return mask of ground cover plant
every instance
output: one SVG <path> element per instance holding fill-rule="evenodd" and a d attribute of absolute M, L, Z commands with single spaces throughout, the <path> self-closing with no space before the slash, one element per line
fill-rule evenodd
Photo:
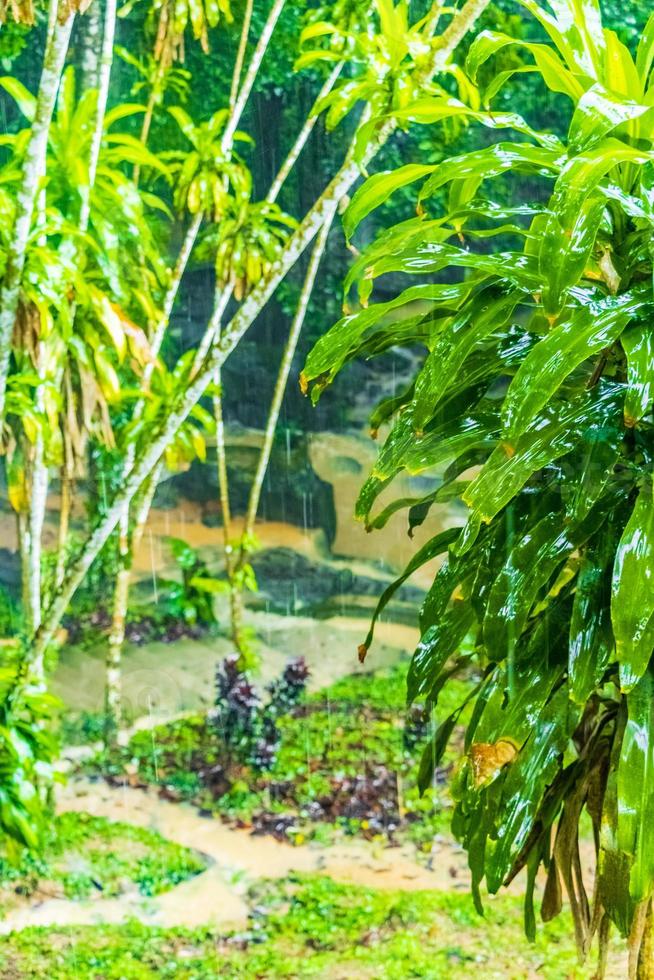
<path fill-rule="evenodd" d="M 630 938 L 629 976 L 650 975 L 653 890 L 651 761 L 654 752 L 652 538 L 652 242 L 654 16 L 630 49 L 604 24 L 598 2 L 524 0 L 517 7 L 533 20 L 529 38 L 486 30 L 476 37 L 466 57 L 468 78 L 483 82 L 481 97 L 490 114 L 472 114 L 477 122 L 504 130 L 497 141 L 433 165 L 419 161 L 369 178 L 352 199 L 343 221 L 348 234 L 398 187 L 419 181 L 416 217 L 389 228 L 354 262 L 345 285 L 347 298 L 357 286 L 361 310 L 349 313 L 313 348 L 302 379 L 316 397 L 348 361 L 399 346 L 422 347 L 424 354 L 411 386 L 386 400 L 375 413 L 373 425 L 391 424 L 376 464 L 359 497 L 357 515 L 370 528 L 383 525 L 391 512 L 408 507 L 410 528 L 426 520 L 431 505 L 453 492 L 469 507 L 466 526 L 437 535 L 417 554 L 408 571 L 439 554 L 446 556 L 419 615 L 422 637 L 408 672 L 408 695 L 437 703 L 454 675 L 475 663 L 483 679 L 468 699 L 473 705 L 465 736 L 467 762 L 456 781 L 453 829 L 468 850 L 478 907 L 482 879 L 493 893 L 527 867 L 526 929 L 535 935 L 533 892 L 537 871 L 543 865 L 549 878 L 540 909 L 545 921 L 559 914 L 564 888 L 571 903 L 580 953 L 585 955 L 595 934 L 600 936 L 600 975 L 611 926 Z M 553 128 L 538 131 L 514 111 L 526 72 L 555 94 L 561 115 Z M 400 471 L 435 473 L 432 491 L 415 500 L 378 499 Z M 584 812 L 591 820 L 597 853 L 597 873 L 591 896 L 581 873 L 578 841 Z M 405 106 L 404 117 L 432 126 L 451 111 L 452 100 L 424 97 Z M 457 706 L 422 755 L 422 780 L 440 759 L 460 712 Z M 386 302 L 369 302 L 389 273 L 407 276 L 409 287 Z M 495 54 L 513 46 L 526 56 L 523 64 L 507 71 L 493 71 Z M 530 199 L 514 192 L 529 177 Z M 372 636 L 359 649 L 363 660 Z"/>
<path fill-rule="evenodd" d="M 431 892 L 398 893 L 337 884 L 322 876 L 299 876 L 280 882 L 261 885 L 249 896 L 253 909 L 246 933 L 225 936 L 210 930 L 161 930 L 134 922 L 122 927 L 108 926 L 49 930 L 32 928 L 0 939 L 0 977 L 7 980 L 18 975 L 28 980 L 46 975 L 53 980 L 71 980 L 76 976 L 101 976 L 105 980 L 147 980 L 172 977 L 184 980 L 212 980 L 217 976 L 228 978 L 273 977 L 387 977 L 392 980 L 414 976 L 431 980 L 465 980 L 473 969 L 490 978 L 513 980 L 533 975 L 552 980 L 590 980 L 590 971 L 578 965 L 567 922 L 550 923 L 534 944 L 527 943 L 521 933 L 520 900 L 506 896 L 490 904 L 485 920 L 478 917 L 469 896 Z"/>
<path fill-rule="evenodd" d="M 386 672 L 350 676 L 275 714 L 273 739 L 268 754 L 257 748 L 266 719 L 254 722 L 252 738 L 244 736 L 240 718 L 233 728 L 238 751 L 229 745 L 224 726 L 216 725 L 215 714 L 192 716 L 133 735 L 126 747 L 103 752 L 83 765 L 84 772 L 134 786 L 156 786 L 165 798 L 191 800 L 206 811 L 294 843 L 314 838 L 325 841 L 338 832 L 387 841 L 409 839 L 428 856 L 434 836 L 446 828 L 451 805 L 447 786 L 457 758 L 455 743 L 434 774 L 430 791 L 420 796 L 415 750 L 427 740 L 433 727 L 420 707 L 407 714 L 402 688 L 405 666 L 401 664 Z M 471 686 L 469 678 L 454 684 L 448 694 L 452 707 Z M 243 677 L 248 690 L 238 692 L 251 704 L 253 686 Z"/>
<path fill-rule="evenodd" d="M 43 851 L 36 855 L 24 852 L 19 861 L 0 858 L 0 907 L 8 910 L 19 898 L 63 896 L 74 899 L 109 897 L 121 894 L 128 887 L 136 886 L 143 895 L 156 895 L 205 870 L 206 862 L 192 851 L 166 840 L 154 831 L 84 813 L 67 812 L 55 817 Z"/>

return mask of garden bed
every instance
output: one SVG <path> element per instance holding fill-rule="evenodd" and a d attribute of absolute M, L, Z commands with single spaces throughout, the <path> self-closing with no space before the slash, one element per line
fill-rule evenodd
<path fill-rule="evenodd" d="M 354 675 L 314 694 L 276 722 L 280 741 L 276 759 L 268 772 L 231 760 L 220 734 L 207 716 L 197 715 L 133 735 L 128 746 L 101 753 L 84 766 L 86 773 L 103 777 L 116 784 L 157 788 L 164 799 L 190 801 L 207 812 L 249 827 L 256 833 L 268 833 L 291 841 L 328 835 L 334 830 L 392 841 L 408 836 L 427 851 L 435 834 L 447 828 L 449 812 L 447 779 L 457 757 L 457 732 L 452 740 L 454 746 L 435 775 L 433 787 L 421 798 L 417 788 L 417 768 L 421 750 L 433 730 L 433 722 L 426 723 L 420 709 L 407 714 L 403 698 L 405 665 L 379 675 Z M 455 702 L 469 682 L 453 682 L 448 694 Z"/>

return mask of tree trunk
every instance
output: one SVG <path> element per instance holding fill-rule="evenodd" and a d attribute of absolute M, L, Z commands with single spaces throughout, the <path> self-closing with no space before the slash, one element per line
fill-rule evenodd
<path fill-rule="evenodd" d="M 230 109 L 233 113 L 236 104 L 244 61 L 253 9 L 253 0 L 246 0 L 246 4 L 244 12 L 241 33 L 233 71 L 229 103 Z"/>
<path fill-rule="evenodd" d="M 354 162 L 350 153 L 342 167 L 290 238 L 284 253 L 239 308 L 219 341 L 207 355 L 203 364 L 178 404 L 173 405 L 159 434 L 154 435 L 149 447 L 125 477 L 120 491 L 104 516 L 95 528 L 71 569 L 66 581 L 54 596 L 34 641 L 37 650 L 47 644 L 55 631 L 70 600 L 99 552 L 117 525 L 124 504 L 128 503 L 158 463 L 171 439 L 210 383 L 217 367 L 222 365 L 270 297 L 279 283 L 294 265 L 320 229 L 332 205 L 343 198 L 360 175 L 362 167 L 372 159 L 397 127 L 390 118 L 382 126 L 370 144 L 361 164 Z M 425 81 L 446 64 L 457 43 L 487 6 L 490 0 L 468 0 L 449 24 L 431 63 L 423 74 Z M 207 328 L 213 336 L 215 325 L 213 316 Z"/>
<path fill-rule="evenodd" d="M 105 743 L 109 746 L 115 743 L 122 720 L 122 653 L 124 645 L 133 559 L 141 540 L 161 471 L 160 464 L 150 476 L 135 515 L 134 529 L 130 541 L 129 530 L 129 508 L 126 520 L 122 514 L 119 530 L 118 559 L 118 569 L 115 581 L 111 624 L 106 661 L 105 692 Z"/>
<path fill-rule="evenodd" d="M 223 151 L 227 153 L 231 148 L 233 139 L 265 53 L 286 0 L 273 0 L 272 5 L 241 86 L 225 129 L 223 135 L 221 143 Z"/>
<path fill-rule="evenodd" d="M 116 0 L 104 0 L 105 10 L 100 57 L 96 70 L 98 92 L 93 133 L 90 148 L 88 168 L 88 184 L 82 189 L 79 226 L 82 233 L 87 232 L 90 215 L 90 203 L 101 149 L 113 57 L 116 17 Z M 91 10 L 99 4 L 99 0 L 93 0 Z"/>
<path fill-rule="evenodd" d="M 82 85 L 84 90 L 95 89 L 99 87 L 100 54 L 101 46 L 102 14 L 103 0 L 92 0 L 91 5 L 81 21 L 80 25 L 81 35 L 81 55 L 80 62 L 82 74 Z"/>
<path fill-rule="evenodd" d="M 45 517 L 49 477 L 48 470 L 44 457 L 44 438 L 39 434 L 36 439 L 33 451 L 29 516 L 30 534 L 29 565 L 29 620 L 30 632 L 35 631 L 39 628 L 41 619 L 41 574 L 42 534 Z"/>
<path fill-rule="evenodd" d="M 59 589 L 64 581 L 66 566 L 67 553 L 66 553 L 70 521 L 72 498 L 71 492 L 73 475 L 72 470 L 72 451 L 69 438 L 64 430 L 63 436 L 64 448 L 64 458 L 60 473 L 60 504 L 58 538 L 55 574 L 55 589 Z"/>
<path fill-rule="evenodd" d="M 339 203 L 335 202 L 325 216 L 325 221 L 316 240 L 283 354 L 274 390 L 256 470 L 250 490 L 246 515 L 238 552 L 229 574 L 232 624 L 232 634 L 242 640 L 243 634 L 243 608 L 242 571 L 248 559 L 254 532 L 254 527 L 264 481 L 270 459 L 276 429 L 292 363 L 319 267 L 327 245 L 329 234 Z"/>
<path fill-rule="evenodd" d="M 334 201 L 325 214 L 325 219 L 315 243 L 283 354 L 264 433 L 264 437 L 255 474 L 250 492 L 244 528 L 244 537 L 252 536 L 265 475 L 269 462 L 277 424 L 293 360 L 320 264 L 326 248 L 330 231 L 339 203 Z"/>
<path fill-rule="evenodd" d="M 19 300 L 26 250 L 37 194 L 40 177 L 44 170 L 49 129 L 71 33 L 74 14 L 70 14 L 63 25 L 57 22 L 47 44 L 33 123 L 23 165 L 21 182 L 17 196 L 14 225 L 6 260 L 6 265 L 0 295 L 0 425 L 4 417 L 6 387 L 11 351 L 12 337 Z M 58 10 L 57 0 L 51 0 L 50 9 Z"/>
<path fill-rule="evenodd" d="M 343 68 L 343 62 L 336 65 L 324 83 L 315 101 L 311 112 L 306 120 L 272 184 L 266 197 L 266 201 L 273 203 L 277 198 L 282 187 L 289 175 L 317 122 L 319 116 L 312 114 L 319 103 L 333 88 Z"/>

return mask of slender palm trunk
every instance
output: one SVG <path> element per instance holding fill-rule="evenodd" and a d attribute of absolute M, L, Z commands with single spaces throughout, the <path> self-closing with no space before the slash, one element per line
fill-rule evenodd
<path fill-rule="evenodd" d="M 232 564 L 231 585 L 232 634 L 241 636 L 243 627 L 243 591 L 239 586 L 243 567 L 248 558 L 264 481 L 269 463 L 279 416 L 293 360 L 320 264 L 324 254 L 333 222 L 339 203 L 335 201 L 327 213 L 322 227 L 316 239 L 309 264 L 284 350 L 274 390 L 256 470 L 252 481 L 238 554 Z"/>
<path fill-rule="evenodd" d="M 269 462 L 277 424 L 293 360 L 320 264 L 326 249 L 330 231 L 338 206 L 338 202 L 332 202 L 316 240 L 284 350 L 274 390 L 257 467 L 250 491 L 243 534 L 246 538 L 252 535 L 260 500 L 265 475 Z"/>
<path fill-rule="evenodd" d="M 326 97 L 333 88 L 343 68 L 343 62 L 336 65 L 325 81 L 314 103 L 313 109 L 306 120 L 279 171 L 273 181 L 266 197 L 267 202 L 275 202 L 283 185 L 288 177 L 317 122 L 318 118 L 314 111 L 319 102 Z"/>
<path fill-rule="evenodd" d="M 62 426 L 63 432 L 64 457 L 60 472 L 60 497 L 59 520 L 56 564 L 55 571 L 55 589 L 59 589 L 64 581 L 67 558 L 67 546 L 72 500 L 73 462 L 72 446 L 65 426 Z"/>
<path fill-rule="evenodd" d="M 363 166 L 369 163 L 397 127 L 390 118 L 380 128 L 370 143 L 361 164 L 353 160 L 351 154 L 291 237 L 283 254 L 245 300 L 228 325 L 221 338 L 206 355 L 197 373 L 180 400 L 172 406 L 160 431 L 123 479 L 121 489 L 85 544 L 62 586 L 54 595 L 34 641 L 37 649 L 46 646 L 57 627 L 68 604 L 95 558 L 118 524 L 121 512 L 156 466 L 173 436 L 213 379 L 216 367 L 221 366 L 264 306 L 276 288 L 317 234 L 334 203 L 340 201 L 359 177 Z M 431 63 L 424 71 L 425 81 L 444 66 L 461 38 L 471 28 L 491 0 L 469 0 L 454 16 L 443 35 Z M 213 337 L 215 325 L 213 316 L 207 328 Z"/>
<path fill-rule="evenodd" d="M 41 618 L 41 576 L 42 534 L 45 518 L 49 478 L 48 469 L 45 460 L 44 441 L 42 435 L 38 433 L 33 450 L 33 456 L 29 515 L 30 535 L 29 570 L 29 618 L 31 631 L 39 629 Z"/>
<path fill-rule="evenodd" d="M 147 145 L 155 107 L 165 72 L 163 61 L 159 58 L 157 65 L 155 76 L 152 82 L 140 133 L 140 141 L 143 146 Z M 166 27 L 166 10 L 165 5 L 161 9 L 154 46 L 154 52 L 158 51 L 165 35 Z M 138 186 L 140 174 L 140 166 L 135 164 L 133 170 L 133 183 Z"/>
<path fill-rule="evenodd" d="M 91 194 L 94 185 L 101 148 L 104 129 L 104 121 L 108 98 L 113 55 L 117 7 L 116 0 L 104 0 L 105 12 L 102 34 L 102 42 L 99 60 L 96 71 L 97 83 L 97 99 L 95 117 L 88 164 L 88 183 L 82 188 L 79 227 L 83 233 L 87 231 L 90 215 Z M 93 7 L 100 1 L 94 0 Z"/>
<path fill-rule="evenodd" d="M 192 370 L 193 378 L 201 368 L 206 356 L 220 331 L 223 315 L 231 298 L 233 290 L 233 284 L 229 283 L 221 292 L 218 304 L 215 304 L 210 322 L 198 346 L 194 360 Z"/>
<path fill-rule="evenodd" d="M 253 10 L 253 0 L 246 0 L 246 4 L 244 12 L 241 33 L 231 83 L 229 104 L 232 111 L 234 110 L 237 100 L 247 44 Z"/>
<path fill-rule="evenodd" d="M 88 166 L 88 180 L 80 189 L 81 203 L 78 225 L 81 234 L 87 231 L 90 213 L 90 197 L 95 178 L 100 151 L 109 86 L 116 18 L 116 0 L 105 0 L 105 13 L 102 46 L 99 59 L 99 0 L 93 6 L 97 13 L 97 20 L 90 23 L 89 44 L 95 44 L 93 74 L 98 90 L 94 127 L 92 136 Z M 45 518 L 49 478 L 43 434 L 39 431 L 36 437 L 33 452 L 30 502 L 28 571 L 27 575 L 28 587 L 27 595 L 30 633 L 39 629 L 41 618 L 41 592 L 42 535 Z M 42 682 L 44 678 L 43 656 L 39 656 L 32 664 L 33 673 L 37 681 Z M 37 407 L 43 408 L 43 393 L 40 387 L 36 394 Z M 37 367 L 41 382 L 45 383 L 45 374 L 40 362 Z M 90 71 L 90 54 L 87 49 L 87 67 Z M 42 362 L 42 350 L 36 356 Z M 57 29 L 53 24 L 51 37 Z"/>
<path fill-rule="evenodd" d="M 113 739 L 120 725 L 121 679 L 121 664 L 125 633 L 125 619 L 128 607 L 133 553 L 140 541 L 147 518 L 161 470 L 159 465 L 150 481 L 151 489 L 145 492 L 135 518 L 135 523 L 131 545 L 129 539 L 130 501 L 126 500 L 121 509 L 118 526 L 117 572 L 115 577 L 111 625 L 106 662 L 105 693 L 105 707 L 107 722 L 107 741 Z M 195 217 L 186 234 L 164 301 L 161 314 L 151 340 L 151 359 L 146 366 L 143 375 L 143 386 L 148 388 L 183 275 L 203 219 L 201 214 Z M 122 472 L 127 473 L 134 466 L 135 454 L 135 445 L 128 445 Z M 145 407 L 145 401 L 139 401 L 135 407 L 134 418 L 139 419 Z"/>
<path fill-rule="evenodd" d="M 236 650 L 242 659 L 245 654 L 241 623 L 235 603 L 239 589 L 234 577 L 235 563 L 234 545 L 232 539 L 232 523 L 226 453 L 225 432 L 222 403 L 222 382 L 220 364 L 214 371 L 214 384 L 213 405 L 215 425 L 216 458 L 219 498 L 223 532 L 223 546 L 225 569 L 229 586 L 231 630 L 230 634 Z M 212 319 L 216 321 L 216 328 L 211 340 L 220 339 L 221 319 L 233 288 L 231 284 L 223 289 L 217 288 Z"/>
<path fill-rule="evenodd" d="M 257 44 L 234 104 L 221 141 L 224 152 L 228 152 L 231 147 L 235 133 L 246 105 L 259 69 L 277 22 L 285 4 L 286 0 L 274 0 L 266 21 L 263 27 Z"/>
<path fill-rule="evenodd" d="M 105 694 L 105 706 L 106 720 L 105 739 L 108 745 L 115 741 L 122 719 L 122 654 L 125 638 L 125 631 L 129 600 L 129 593 L 134 556 L 140 544 L 162 469 L 160 463 L 148 479 L 135 514 L 134 528 L 130 539 L 129 526 L 121 523 L 119 531 L 118 564 L 113 598 L 112 621 L 106 659 Z"/>
<path fill-rule="evenodd" d="M 34 117 L 22 171 L 22 178 L 17 196 L 13 231 L 6 258 L 6 265 L 0 295 L 0 423 L 4 417 L 6 385 L 10 359 L 12 335 L 19 301 L 22 276 L 26 255 L 26 251 L 40 178 L 44 168 L 49 128 L 69 43 L 74 15 L 70 14 L 64 23 L 56 23 L 47 44 Z M 58 10 L 58 0 L 51 0 L 50 9 Z"/>
<path fill-rule="evenodd" d="M 93 0 L 81 22 L 82 46 L 81 58 L 82 82 L 84 91 L 99 88 L 99 73 L 101 42 L 102 12 L 103 0 Z"/>

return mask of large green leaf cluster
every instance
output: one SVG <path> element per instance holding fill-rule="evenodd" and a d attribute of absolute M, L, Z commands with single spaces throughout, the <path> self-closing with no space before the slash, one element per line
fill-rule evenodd
<path fill-rule="evenodd" d="M 548 870 L 541 911 L 545 920 L 560 911 L 563 884 L 571 901 L 582 951 L 613 922 L 637 942 L 654 886 L 654 846 L 649 829 L 654 819 L 654 643 L 653 338 L 654 116 L 654 16 L 633 51 L 603 25 L 597 0 L 550 0 L 548 8 L 523 0 L 520 5 L 535 25 L 533 41 L 484 30 L 470 47 L 465 68 L 472 84 L 485 66 L 480 109 L 445 95 L 424 97 L 401 110 L 402 118 L 429 125 L 457 115 L 501 132 L 496 141 L 433 165 L 418 162 L 369 178 L 354 196 L 344 220 L 347 234 L 397 189 L 419 181 L 418 216 L 388 229 L 355 261 L 345 285 L 349 295 L 356 285 L 361 308 L 345 316 L 319 341 L 308 358 L 303 380 L 317 395 L 349 361 L 402 347 L 424 352 L 409 389 L 385 400 L 373 415 L 373 427 L 390 426 L 373 471 L 361 491 L 356 514 L 370 528 L 382 526 L 396 510 L 408 509 L 409 530 L 428 521 L 431 505 L 458 496 L 468 507 L 466 526 L 433 537 L 414 558 L 406 574 L 438 555 L 444 557 L 420 613 L 421 638 L 408 675 L 409 698 L 426 697 L 435 704 L 450 676 L 472 669 L 479 676 L 463 761 L 455 786 L 454 830 L 468 849 L 476 896 L 484 879 L 491 893 L 527 867 L 526 926 L 534 933 L 533 887 L 541 864 Z M 512 85 L 517 107 L 523 75 L 535 76 L 567 106 L 567 137 L 539 131 L 516 113 L 492 111 L 499 93 Z M 579 854 L 579 822 L 584 809 L 590 817 L 598 858 L 594 908 L 586 895 Z M 432 490 L 414 499 L 378 500 L 398 473 L 432 477 Z M 441 723 L 422 761 L 422 781 L 427 785 L 461 713 L 459 708 Z M 522 58 L 515 67 L 492 74 L 495 54 L 517 44 Z M 408 287 L 386 302 L 368 303 L 380 277 L 387 293 L 404 278 Z M 535 189 L 533 203 L 525 203 L 520 187 L 527 177 Z M 507 185 L 518 204 L 504 205 Z"/>

